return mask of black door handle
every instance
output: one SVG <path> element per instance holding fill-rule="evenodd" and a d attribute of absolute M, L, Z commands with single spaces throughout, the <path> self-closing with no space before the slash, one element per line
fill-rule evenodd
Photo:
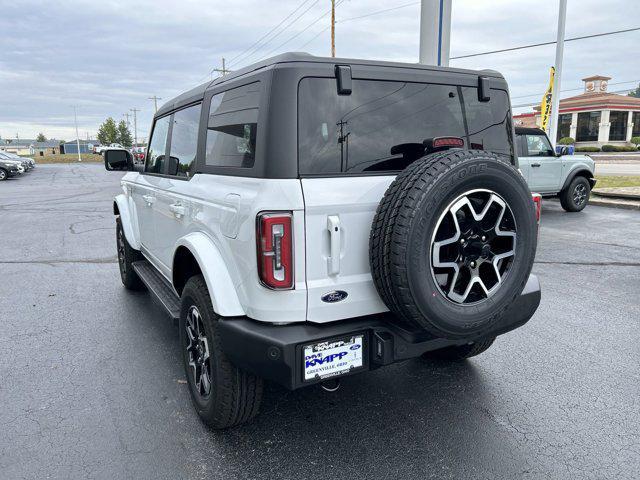
<path fill-rule="evenodd" d="M 542 165 L 539 163 L 534 163 L 530 165 L 533 167 L 539 167 Z"/>

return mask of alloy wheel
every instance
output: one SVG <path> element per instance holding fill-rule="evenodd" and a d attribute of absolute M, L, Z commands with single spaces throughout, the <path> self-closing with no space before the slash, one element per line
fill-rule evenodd
<path fill-rule="evenodd" d="M 573 197 L 573 201 L 576 206 L 580 206 L 586 202 L 587 196 L 587 187 L 584 183 L 580 183 L 574 188 Z"/>
<path fill-rule="evenodd" d="M 449 204 L 439 219 L 431 243 L 431 272 L 441 294 L 451 302 L 464 305 L 472 305 L 485 301 L 497 292 L 512 267 L 516 249 L 516 224 L 514 216 L 507 202 L 500 195 L 490 190 L 479 189 L 466 192 Z"/>
<path fill-rule="evenodd" d="M 196 305 L 191 305 L 187 313 L 185 325 L 187 336 L 187 344 L 186 349 L 188 357 L 188 364 L 191 371 L 193 384 L 196 390 L 201 397 L 209 397 L 212 388 L 211 381 L 211 365 L 209 344 L 201 315 Z"/>
<path fill-rule="evenodd" d="M 0 169 L 0 181 L 5 180 L 6 176 L 6 175 L 5 171 Z"/>
<path fill-rule="evenodd" d="M 118 260 L 120 268 L 121 274 L 125 275 L 127 270 L 125 257 L 126 251 L 125 244 L 125 240 L 122 228 L 118 228 L 117 243 Z"/>

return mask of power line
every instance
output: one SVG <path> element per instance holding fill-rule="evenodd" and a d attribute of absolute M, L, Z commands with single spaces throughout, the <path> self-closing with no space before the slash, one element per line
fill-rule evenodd
<path fill-rule="evenodd" d="M 338 20 L 336 23 L 342 23 L 350 21 L 368 17 L 404 8 L 420 4 L 422 2 L 413 2 L 394 7 L 381 10 L 369 13 L 364 15 Z"/>
<path fill-rule="evenodd" d="M 299 36 L 306 31 L 312 26 L 331 13 L 331 8 L 329 10 L 317 18 L 303 29 L 294 35 L 274 49 L 273 49 L 268 53 L 260 59 L 267 58 L 273 53 L 279 50 L 280 48 Z M 335 5 L 337 7 L 346 0 L 338 0 Z"/>
<path fill-rule="evenodd" d="M 327 31 L 331 26 L 330 25 L 324 28 L 315 35 L 309 40 L 303 44 L 296 48 L 298 49 L 295 50 L 300 50 L 309 44 L 317 38 L 323 33 Z"/>
<path fill-rule="evenodd" d="M 242 61 L 245 61 L 250 58 L 254 56 L 258 51 L 262 49 L 271 42 L 284 32 L 301 18 L 319 2 L 319 0 L 315 0 L 304 10 L 283 28 L 270 38 L 264 42 L 253 49 Z M 234 63 L 236 63 L 240 60 L 236 59 L 234 62 L 230 62 L 230 67 Z"/>
<path fill-rule="evenodd" d="M 452 57 L 449 59 L 459 59 L 475 57 L 479 56 L 513 51 L 543 46 L 556 44 L 556 41 L 546 42 L 533 44 L 485 52 Z M 640 30 L 640 27 L 634 27 L 634 28 L 588 35 L 570 38 L 565 39 L 565 42 L 598 37 L 635 31 Z"/>
<path fill-rule="evenodd" d="M 310 0 L 304 0 L 303 2 L 279 23 L 265 34 L 257 40 L 250 46 L 241 52 L 230 60 L 230 64 L 234 62 L 237 59 L 250 50 L 260 42 L 267 37 L 273 32 L 281 25 L 292 16 Z"/>

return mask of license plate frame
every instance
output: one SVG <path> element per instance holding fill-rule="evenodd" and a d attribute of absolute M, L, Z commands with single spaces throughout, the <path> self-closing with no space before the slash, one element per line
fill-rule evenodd
<path fill-rule="evenodd" d="M 304 384 L 321 382 L 326 380 L 345 376 L 359 372 L 368 368 L 368 359 L 367 336 L 364 331 L 331 338 L 320 339 L 312 343 L 306 343 L 300 346 L 300 364 L 302 380 Z M 308 362 L 313 362 L 310 366 Z"/>

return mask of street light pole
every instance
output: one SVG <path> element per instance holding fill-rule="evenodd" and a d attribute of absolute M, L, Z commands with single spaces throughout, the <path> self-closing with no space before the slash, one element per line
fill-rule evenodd
<path fill-rule="evenodd" d="M 451 21 L 452 0 L 422 0 L 421 6 L 420 27 L 420 40 L 419 63 L 428 65 L 449 66 Z"/>
<path fill-rule="evenodd" d="M 331 0 L 331 57 L 335 57 L 335 0 Z"/>
<path fill-rule="evenodd" d="M 563 55 L 565 31 L 567 0 L 559 0 L 559 7 L 555 65 L 555 72 L 552 99 L 551 117 L 549 125 L 549 130 L 548 134 L 552 145 L 555 149 L 557 138 L 557 130 L 559 111 L 559 106 L 563 60 Z"/>
<path fill-rule="evenodd" d="M 78 156 L 78 161 L 82 163 L 82 160 L 80 150 L 79 135 L 78 131 L 77 114 L 77 108 L 74 104 L 73 108 L 74 110 L 74 116 L 76 135 L 77 150 Z"/>

